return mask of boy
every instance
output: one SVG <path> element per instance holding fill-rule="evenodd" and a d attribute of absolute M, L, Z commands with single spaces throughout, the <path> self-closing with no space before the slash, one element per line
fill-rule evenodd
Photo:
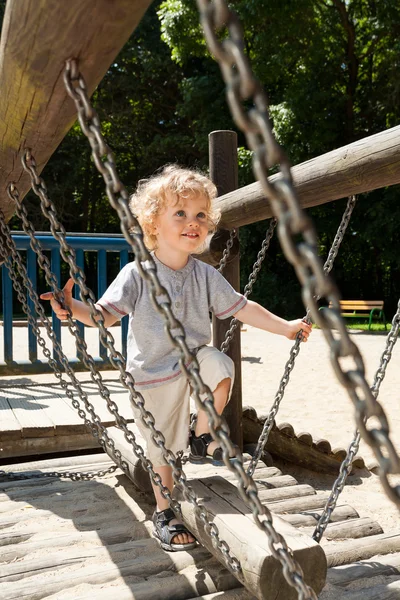
<path fill-rule="evenodd" d="M 212 206 L 216 193 L 215 185 L 206 177 L 194 171 L 170 165 L 149 179 L 141 181 L 130 202 L 131 210 L 137 217 L 143 230 L 145 242 L 152 254 L 160 281 L 169 293 L 175 315 L 185 328 L 187 345 L 197 357 L 200 367 L 200 376 L 213 392 L 216 411 L 221 414 L 229 399 L 234 378 L 233 364 L 230 358 L 209 345 L 211 338 L 209 311 L 219 318 L 235 317 L 243 323 L 294 339 L 301 329 L 303 340 L 307 341 L 312 328 L 301 320 L 289 321 L 280 318 L 236 292 L 217 270 L 191 256 L 204 248 L 207 235 L 216 229 L 218 217 Z M 155 416 L 155 427 L 162 432 L 166 440 L 166 447 L 176 453 L 185 450 L 188 443 L 190 386 L 179 366 L 179 354 L 165 333 L 163 319 L 152 306 L 148 291 L 138 272 L 135 261 L 125 266 L 96 305 L 103 315 L 105 328 L 129 313 L 127 369 L 135 379 L 135 386 L 145 399 L 145 407 Z M 196 540 L 174 514 L 157 486 L 153 486 L 157 506 L 153 516 L 154 534 L 163 548 L 170 551 L 186 550 L 196 546 Z M 212 460 L 214 464 L 222 464 L 222 452 L 210 435 L 207 414 L 199 410 L 195 432 L 190 437 L 190 461 L 200 464 Z M 160 450 L 151 440 L 149 431 L 138 418 L 136 423 L 147 443 L 147 454 L 164 485 L 172 491 L 173 485 L 172 468 L 165 463 Z M 81 302 L 72 298 L 73 279 L 69 279 L 64 289 L 65 302 L 76 319 L 92 327 L 89 308 Z M 40 297 L 50 300 L 56 315 L 63 320 L 67 318 L 68 311 L 59 305 L 50 291 Z"/>

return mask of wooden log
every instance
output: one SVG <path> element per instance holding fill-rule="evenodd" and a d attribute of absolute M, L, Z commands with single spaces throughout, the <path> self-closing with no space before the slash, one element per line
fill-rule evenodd
<path fill-rule="evenodd" d="M 272 455 L 289 462 L 317 472 L 338 474 L 341 463 L 340 457 L 332 453 L 326 454 L 329 442 L 321 441 L 319 449 L 314 442 L 311 447 L 307 442 L 305 443 L 297 438 L 292 427 L 285 423 L 282 429 L 273 426 L 266 445 L 266 450 Z M 252 410 L 246 409 L 243 413 L 243 432 L 245 444 L 253 442 L 258 439 L 262 431 L 263 425 L 262 417 L 258 418 L 256 412 Z M 357 457 L 353 463 L 354 467 L 362 468 L 365 466 L 362 457 Z"/>
<path fill-rule="evenodd" d="M 304 208 L 320 205 L 341 198 L 400 183 L 400 125 L 377 134 L 362 139 L 293 167 L 292 172 L 300 204 Z M 257 182 L 218 198 L 215 204 L 222 212 L 221 225 L 229 229 L 269 218 L 273 215 L 269 201 L 265 196 L 260 184 Z M 277 181 L 279 174 L 271 176 L 270 181 Z"/>
<path fill-rule="evenodd" d="M 363 538 L 376 535 L 383 533 L 381 526 L 375 521 L 369 517 L 362 518 L 351 519 L 341 522 L 329 523 L 323 536 L 323 540 L 354 539 Z M 314 528 L 307 528 L 307 527 L 303 530 L 312 535 Z"/>
<path fill-rule="evenodd" d="M 283 488 L 263 490 L 265 489 L 258 489 L 258 494 L 261 500 L 266 504 L 273 502 L 287 499 L 292 498 L 298 498 L 302 496 L 306 496 L 313 495 L 316 493 L 314 489 L 310 485 L 306 484 L 301 484 Z"/>
<path fill-rule="evenodd" d="M 367 560 L 363 560 L 352 564 L 328 568 L 327 583 L 345 587 L 354 581 L 383 575 L 388 576 L 400 575 L 400 552 L 394 554 L 390 554 L 385 556 L 375 556 L 371 559 Z"/>
<path fill-rule="evenodd" d="M 144 469 L 139 459 L 134 453 L 133 447 L 126 440 L 123 431 L 116 427 L 110 427 L 107 429 L 109 437 L 115 442 L 115 448 L 121 452 L 124 461 L 128 464 L 129 470 L 127 474 L 136 487 L 141 491 L 146 492 L 150 492 L 152 488 L 149 474 Z M 129 429 L 134 433 L 137 442 L 146 452 L 146 444 L 135 424 L 133 423 L 129 425 Z M 109 451 L 108 446 L 105 450 Z"/>
<path fill-rule="evenodd" d="M 159 553 L 151 558 L 147 555 L 122 562 L 118 565 L 114 565 L 111 561 L 105 564 L 84 566 L 76 571 L 60 571 L 44 581 L 40 579 L 40 585 L 32 586 L 34 579 L 30 578 L 17 584 L 13 582 L 3 582 L 0 591 L 0 600 L 13 600 L 20 599 L 39 600 L 51 595 L 56 595 L 60 597 L 59 592 L 64 591 L 63 597 L 76 599 L 76 593 L 72 588 L 84 584 L 98 585 L 114 581 L 120 578 L 130 578 L 133 597 L 137 600 L 168 600 L 172 598 L 189 599 L 201 589 L 205 593 L 217 592 L 221 579 L 226 589 L 238 587 L 235 578 L 224 571 L 221 578 L 220 571 L 220 565 L 214 561 L 210 564 L 204 564 L 202 568 L 201 584 L 198 578 L 198 570 L 190 553 L 178 552 L 176 553 Z M 176 573 L 166 577 L 159 577 L 159 572 L 172 570 L 181 571 L 190 561 L 193 566 L 181 574 Z M 153 575 L 145 576 L 148 572 L 157 574 Z M 96 597 L 95 591 L 92 597 Z"/>
<path fill-rule="evenodd" d="M 259 599 L 290 600 L 297 598 L 297 592 L 286 581 L 283 575 L 281 564 L 272 556 L 267 537 L 255 524 L 250 510 L 240 498 L 234 486 L 220 477 L 189 481 L 200 502 L 204 503 L 219 531 L 221 539 L 227 542 L 233 555 L 239 558 L 246 587 Z M 281 519 L 274 515 L 273 520 L 274 527 L 285 539 L 303 570 L 305 580 L 318 594 L 324 585 L 326 573 L 326 564 L 324 550 L 308 536 L 303 534 Z M 183 501 L 177 488 L 175 492 L 182 502 L 182 512 L 184 521 L 197 538 L 216 556 L 216 549 L 208 536 L 204 533 L 204 524 L 198 521 L 190 503 Z"/>
<path fill-rule="evenodd" d="M 21 152 L 26 148 L 32 148 L 40 172 L 76 119 L 74 104 L 67 95 L 63 81 L 63 72 L 66 59 L 73 57 L 79 59 L 79 67 L 85 78 L 91 95 L 114 59 L 141 19 L 151 0 L 94 0 L 90 2 L 49 0 L 34 1 L 28 0 L 7 2 L 3 23 L 0 50 L 0 88 L 8 91 L 0 96 L 0 134 L 3 149 L 0 160 L 0 206 L 7 220 L 13 215 L 14 208 L 6 193 L 8 183 L 14 181 L 17 185 L 22 198 L 30 188 L 28 178 L 23 172 L 20 160 Z"/>
<path fill-rule="evenodd" d="M 289 522 L 296 527 L 304 527 L 309 525 L 315 527 L 322 513 L 322 509 L 315 509 L 307 512 L 303 512 L 299 514 L 284 514 L 280 513 L 280 517 Z M 337 522 L 358 518 L 359 515 L 355 509 L 349 505 L 337 505 L 331 515 L 330 522 Z M 271 505 L 271 510 L 274 508 Z"/>
<path fill-rule="evenodd" d="M 102 586 L 101 589 L 90 590 L 90 591 L 75 596 L 72 600 L 93 600 L 93 593 L 95 592 L 96 596 L 96 600 L 110 600 L 110 593 L 113 593 L 118 600 L 135 600 L 137 595 L 134 596 L 130 585 L 117 585 L 114 583 L 111 588 Z M 243 587 L 237 587 L 233 589 L 215 592 L 205 595 L 201 592 L 194 592 L 201 595 L 191 595 L 190 600 L 255 600 L 254 595 L 249 592 Z M 154 600 L 154 597 L 150 596 L 150 600 Z M 63 597 L 62 600 L 68 600 Z"/>
<path fill-rule="evenodd" d="M 98 452 L 89 454 L 40 460 L 17 463 L 10 465 L 5 465 L 0 468 L 7 472 L 25 472 L 30 473 L 34 472 L 63 471 L 70 471 L 76 468 L 91 470 L 96 470 L 106 465 L 110 466 L 114 463 L 103 450 L 99 448 Z"/>
<path fill-rule="evenodd" d="M 394 552 L 400 552 L 400 529 L 391 532 L 356 540 L 347 540 L 340 542 L 327 544 L 324 548 L 329 567 L 352 563 L 370 558 L 376 555 L 385 555 Z"/>
<path fill-rule="evenodd" d="M 272 502 L 265 502 L 265 503 L 271 511 L 277 514 L 287 513 L 286 514 L 298 513 L 309 510 L 320 509 L 324 507 L 329 497 L 328 493 L 311 495 L 303 497 L 296 497 L 284 500 Z"/>
<path fill-rule="evenodd" d="M 217 187 L 219 196 L 237 189 L 238 185 L 237 133 L 233 131 L 214 131 L 209 134 L 209 154 L 210 178 Z M 235 376 L 230 401 L 224 410 L 224 415 L 229 427 L 231 440 L 243 451 L 242 404 L 241 351 L 240 334 L 240 326 L 235 331 L 227 353 L 234 362 Z M 239 252 L 230 258 L 224 269 L 223 275 L 236 290 L 240 292 L 240 267 Z M 225 339 L 226 333 L 229 329 L 231 322 L 231 318 L 225 319 L 218 319 L 213 315 L 213 346 L 220 348 Z"/>
<path fill-rule="evenodd" d="M 356 591 L 347 591 L 345 598 L 347 600 L 400 600 L 400 581 L 393 581 L 393 582 L 372 587 L 364 587 Z"/>
<path fill-rule="evenodd" d="M 89 563 L 110 561 L 110 553 L 112 557 L 112 564 L 117 565 L 123 563 L 127 560 L 146 557 L 151 558 L 145 568 L 140 560 L 141 576 L 146 569 L 147 576 L 155 575 L 161 567 L 170 568 L 172 564 L 167 553 L 163 552 L 154 538 L 143 539 L 113 544 L 112 548 L 99 544 L 87 547 L 82 540 L 82 546 L 79 540 L 69 547 L 65 548 L 59 546 L 53 549 L 53 544 L 48 545 L 52 550 L 51 554 L 47 553 L 37 558 L 30 559 L 28 554 L 26 560 L 2 565 L 0 576 L 0 583 L 16 581 L 41 573 L 50 573 L 60 571 L 71 565 L 83 565 L 87 567 Z M 181 569 L 193 564 L 203 562 L 210 559 L 210 555 L 208 551 L 198 546 L 192 554 L 185 553 L 180 557 L 184 560 L 178 564 Z"/>

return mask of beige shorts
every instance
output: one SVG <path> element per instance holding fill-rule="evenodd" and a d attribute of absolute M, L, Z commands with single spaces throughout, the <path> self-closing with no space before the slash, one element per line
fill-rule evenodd
<path fill-rule="evenodd" d="M 141 393 L 145 401 L 145 408 L 154 415 L 155 423 L 155 428 L 163 433 L 166 441 L 166 448 L 172 451 L 175 455 L 179 451 L 186 451 L 188 444 L 190 421 L 190 386 L 185 376 L 181 375 L 176 381 L 154 388 L 143 390 Z M 234 379 L 234 364 L 230 357 L 220 352 L 217 348 L 210 346 L 204 346 L 198 351 L 197 358 L 200 368 L 200 375 L 206 385 L 214 392 L 220 382 L 228 377 L 232 380 L 228 399 L 229 402 Z M 162 455 L 162 451 L 157 447 L 151 438 L 150 430 L 144 425 L 140 417 L 140 413 L 137 409 L 133 408 L 136 424 L 146 442 L 147 448 L 146 455 L 155 467 L 167 464 Z"/>

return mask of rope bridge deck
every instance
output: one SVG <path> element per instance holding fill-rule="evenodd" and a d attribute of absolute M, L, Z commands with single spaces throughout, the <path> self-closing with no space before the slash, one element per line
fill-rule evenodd
<path fill-rule="evenodd" d="M 154 598 L 158 600 L 218 600 L 255 600 L 206 549 L 199 547 L 188 552 L 168 553 L 161 550 L 151 535 L 151 515 L 154 509 L 152 495 L 139 495 L 127 477 L 118 471 L 90 481 L 69 481 L 56 477 L 14 481 L 0 480 L 0 600 L 56 598 L 60 600 L 81 600 L 113 598 L 124 600 Z M 354 508 L 343 503 L 335 508 L 323 545 L 328 563 L 327 584 L 319 596 L 319 600 L 383 600 L 393 598 L 400 585 L 400 530 L 385 535 L 376 522 L 360 519 Z M 316 491 L 309 485 L 301 485 L 275 467 L 266 467 L 260 462 L 254 477 L 261 494 L 273 515 L 278 515 L 300 531 L 308 533 L 316 521 L 328 494 Z M 5 470 L 29 472 L 34 475 L 51 471 L 82 471 L 106 469 L 113 463 L 105 454 L 6 466 Z M 223 467 L 185 465 L 186 475 L 205 489 L 213 487 L 226 496 L 233 481 L 231 473 Z"/>

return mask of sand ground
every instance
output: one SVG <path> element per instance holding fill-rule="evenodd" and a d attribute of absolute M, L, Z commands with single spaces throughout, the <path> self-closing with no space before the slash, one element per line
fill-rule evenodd
<path fill-rule="evenodd" d="M 329 359 L 329 350 L 321 330 L 314 330 L 308 343 L 303 343 L 276 419 L 278 423 L 290 422 L 297 433 L 306 431 L 312 434 L 314 439 L 325 438 L 329 440 L 333 448 L 347 448 L 353 437 L 355 428 L 353 405 L 347 393 L 337 380 Z M 259 415 L 268 413 L 278 388 L 293 343 L 283 338 L 247 326 L 242 333 L 242 354 L 243 404 L 254 407 Z M 349 478 L 349 484 L 342 493 L 343 500 L 353 505 L 361 515 L 374 517 L 387 532 L 400 527 L 399 511 L 387 497 L 377 476 L 366 469 Z M 379 392 L 379 399 L 387 415 L 390 426 L 390 438 L 400 453 L 400 344 L 396 344 Z M 367 381 L 371 385 L 385 346 L 386 336 L 355 331 L 351 337 L 360 350 L 365 364 Z M 285 471 L 292 473 L 299 481 L 311 483 L 316 489 L 330 490 L 335 478 L 285 465 Z M 14 328 L 14 355 L 20 359 L 27 358 L 27 328 Z M 27 384 L 36 381 L 55 381 L 51 375 L 25 376 L 0 378 L 0 384 L 7 384 L 19 380 Z M 373 450 L 362 440 L 359 452 L 369 466 L 377 463 Z M 64 352 L 71 357 L 75 355 L 74 343 L 67 329 L 63 328 L 62 335 Z M 98 355 L 98 345 L 97 332 L 89 328 L 85 333 L 89 349 L 94 355 Z M 119 347 L 120 327 L 111 328 Z M 118 377 L 117 373 L 108 371 L 103 374 L 104 378 Z M 79 379 L 89 379 L 88 373 L 78 373 Z M 0 349 L 4 345 L 0 338 Z"/>

